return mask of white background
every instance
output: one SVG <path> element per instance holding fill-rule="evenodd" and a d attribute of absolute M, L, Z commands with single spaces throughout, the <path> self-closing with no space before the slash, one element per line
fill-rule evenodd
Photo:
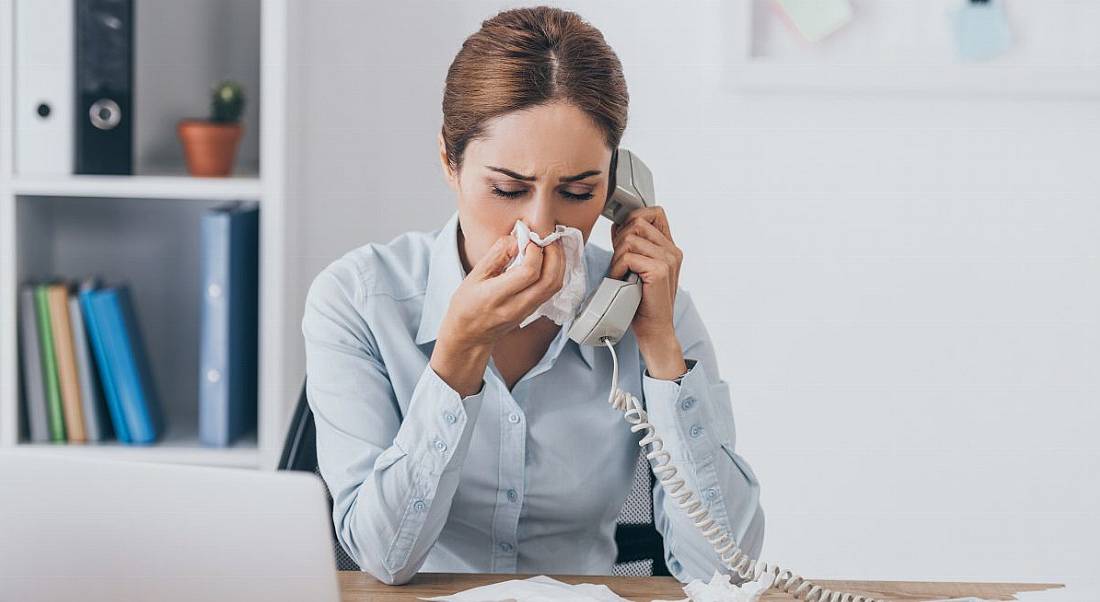
<path fill-rule="evenodd" d="M 1100 212 L 1100 100 L 845 92 L 742 95 L 721 78 L 731 37 L 743 31 L 717 3 L 568 3 L 602 31 L 623 62 L 632 100 L 624 145 L 636 150 L 654 171 L 658 200 L 670 214 L 673 234 L 686 256 L 681 283 L 695 298 L 718 350 L 723 378 L 731 382 L 739 449 L 760 477 L 767 524 L 764 556 L 815 578 L 1059 581 L 1095 587 L 1100 498 L 1098 268 Z M 293 25 L 302 37 L 300 131 L 299 259 L 289 293 L 298 308 L 315 273 L 341 254 L 366 242 L 385 242 L 404 231 L 437 229 L 455 206 L 441 177 L 436 144 L 445 71 L 464 38 L 505 3 L 363 3 L 350 1 L 303 2 L 301 22 Z M 1032 20 L 1044 39 L 1058 39 L 1051 27 L 1079 33 L 1080 2 L 1050 2 L 1041 7 L 1059 13 L 1012 23 L 1025 40 Z M 608 248 L 605 223 L 592 240 Z"/>

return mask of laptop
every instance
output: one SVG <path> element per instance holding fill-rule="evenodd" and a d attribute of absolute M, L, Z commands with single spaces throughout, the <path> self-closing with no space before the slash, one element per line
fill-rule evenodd
<path fill-rule="evenodd" d="M 314 473 L 266 471 L 64 456 L 44 450 L 0 449 L 0 599 L 27 601 L 79 600 L 84 601 L 152 600 L 165 601 L 339 601 L 339 594 L 327 498 L 322 481 Z"/>

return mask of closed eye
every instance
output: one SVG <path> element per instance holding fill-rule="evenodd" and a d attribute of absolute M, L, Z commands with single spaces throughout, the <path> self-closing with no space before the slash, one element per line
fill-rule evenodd
<path fill-rule="evenodd" d="M 510 191 L 503 190 L 494 185 L 491 188 L 492 193 L 498 196 L 506 198 L 515 198 L 527 193 L 526 189 Z M 568 199 L 580 202 L 588 200 L 593 197 L 593 192 L 578 194 L 562 190 L 560 192 L 562 196 Z"/>
<path fill-rule="evenodd" d="M 514 198 L 519 196 L 523 194 L 526 190 L 505 191 L 500 189 L 494 185 L 491 188 L 493 193 L 499 196 L 509 198 Z"/>
<path fill-rule="evenodd" d="M 572 199 L 581 201 L 591 199 L 593 196 L 592 192 L 580 194 L 575 194 L 564 190 L 560 192 L 564 197 Z"/>

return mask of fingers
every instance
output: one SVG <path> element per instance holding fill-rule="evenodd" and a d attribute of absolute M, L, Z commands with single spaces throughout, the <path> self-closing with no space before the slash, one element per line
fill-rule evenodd
<path fill-rule="evenodd" d="M 614 240 L 631 231 L 644 225 L 652 226 L 671 242 L 673 241 L 667 217 L 663 207 L 657 206 L 636 209 L 630 213 L 623 225 L 613 224 L 611 233 Z"/>
<path fill-rule="evenodd" d="M 528 242 L 526 247 L 523 261 L 499 277 L 499 286 L 501 286 L 501 293 L 505 295 L 513 295 L 537 282 L 541 275 L 543 267 L 543 248 L 532 242 Z"/>
<path fill-rule="evenodd" d="M 563 285 L 566 265 L 564 247 L 559 239 L 544 248 L 544 258 L 541 272 L 539 278 L 527 288 L 517 293 L 516 298 L 517 304 L 529 307 L 529 311 L 532 311 L 560 290 Z"/>
<path fill-rule="evenodd" d="M 608 276 L 617 279 L 622 279 L 628 270 L 641 276 L 643 281 L 647 283 L 670 277 L 672 273 L 672 267 L 665 261 L 631 251 L 621 254 L 613 259 L 608 271 Z"/>
<path fill-rule="evenodd" d="M 517 251 L 514 237 L 510 236 L 499 237 L 486 253 L 471 270 L 470 276 L 482 279 L 488 278 L 498 275 L 514 257 Z"/>
<path fill-rule="evenodd" d="M 673 255 L 668 249 L 657 244 L 650 240 L 635 234 L 630 234 L 620 244 L 616 251 L 619 255 L 629 252 L 634 252 L 647 257 L 660 260 L 669 263 L 673 262 L 675 259 Z"/>
<path fill-rule="evenodd" d="M 616 232 L 613 239 L 614 255 L 608 275 L 614 278 L 622 278 L 628 268 L 624 266 L 620 259 L 624 254 L 633 253 L 665 263 L 674 281 L 678 278 L 679 269 L 683 258 L 683 252 L 670 240 L 655 225 L 644 219 L 635 219 Z"/>
<path fill-rule="evenodd" d="M 612 239 L 613 248 L 616 248 L 621 241 L 626 237 L 633 234 L 643 237 L 661 246 L 671 246 L 672 242 L 659 227 L 644 219 L 637 219 L 629 222 L 624 226 L 613 232 Z"/>

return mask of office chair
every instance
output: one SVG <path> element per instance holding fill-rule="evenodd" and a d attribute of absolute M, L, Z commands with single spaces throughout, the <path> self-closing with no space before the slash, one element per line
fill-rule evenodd
<path fill-rule="evenodd" d="M 663 539 L 653 523 L 652 502 L 651 492 L 656 480 L 643 454 L 639 453 L 634 475 L 632 490 L 628 496 L 620 513 L 615 535 L 618 552 L 611 574 L 637 576 L 671 576 L 664 561 L 664 548 Z M 313 417 L 307 399 L 304 383 L 294 411 L 278 467 L 279 470 L 312 471 L 320 476 L 316 453 L 316 435 Z M 338 570 L 361 570 L 336 539 L 335 528 L 332 533 Z M 332 502 L 331 495 L 328 501 L 331 516 Z"/>

